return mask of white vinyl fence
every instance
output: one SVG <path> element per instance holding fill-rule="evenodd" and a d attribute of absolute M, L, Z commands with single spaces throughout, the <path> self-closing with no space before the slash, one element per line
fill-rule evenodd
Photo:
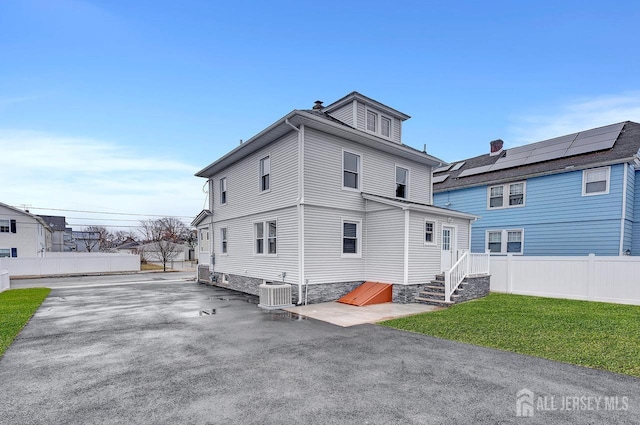
<path fill-rule="evenodd" d="M 491 280 L 491 291 L 527 295 L 608 302 L 640 305 L 640 258 L 625 256 L 617 257 L 605 256 L 597 257 L 591 254 L 583 257 L 566 257 L 496 256 L 492 256 L 490 268 Z"/>
<path fill-rule="evenodd" d="M 2 292 L 10 288 L 10 282 L 9 275 L 7 270 L 0 270 L 0 292 Z"/>
<path fill-rule="evenodd" d="M 127 254 L 99 253 L 45 253 L 45 257 L 32 257 L 0 258 L 0 270 L 7 270 L 9 277 L 22 276 L 62 275 L 94 273 L 140 271 L 140 260 L 139 255 Z"/>

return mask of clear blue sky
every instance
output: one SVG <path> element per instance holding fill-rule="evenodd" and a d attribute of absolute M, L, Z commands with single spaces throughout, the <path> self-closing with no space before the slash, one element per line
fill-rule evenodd
<path fill-rule="evenodd" d="M 173 2 L 157 1 L 5 0 L 0 3 L 0 202 L 12 205 L 30 204 L 34 213 L 66 215 L 74 228 L 81 224 L 137 225 L 133 222 L 91 221 L 84 219 L 98 216 L 66 211 L 45 211 L 33 207 L 184 216 L 194 216 L 204 207 L 203 181 L 193 174 L 293 109 L 309 109 L 317 99 L 327 104 L 355 90 L 412 116 L 403 126 L 403 140 L 448 162 L 488 152 L 489 141 L 501 137 L 508 147 L 624 120 L 640 121 L 640 6 L 639 2 L 539 1 L 452 2 L 448 1 L 189 1 Z M 137 220 L 137 216 L 99 216 L 105 218 Z"/>

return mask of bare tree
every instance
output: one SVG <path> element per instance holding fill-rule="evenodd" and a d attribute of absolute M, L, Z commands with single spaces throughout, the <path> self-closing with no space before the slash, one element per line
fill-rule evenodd
<path fill-rule="evenodd" d="M 112 233 L 107 230 L 104 226 L 88 226 L 84 231 L 88 233 L 88 237 L 84 240 L 87 246 L 87 251 L 90 252 L 94 251 L 107 252 L 113 248 L 113 243 L 114 237 Z"/>
<path fill-rule="evenodd" d="M 163 271 L 166 271 L 166 267 L 167 263 L 177 257 L 181 249 L 180 244 L 189 238 L 190 232 L 186 225 L 176 218 L 168 217 L 163 217 L 165 218 L 144 220 L 140 222 L 140 232 L 143 238 L 143 241 L 151 245 L 149 249 L 145 250 L 145 256 L 150 257 L 154 257 L 163 264 Z"/>

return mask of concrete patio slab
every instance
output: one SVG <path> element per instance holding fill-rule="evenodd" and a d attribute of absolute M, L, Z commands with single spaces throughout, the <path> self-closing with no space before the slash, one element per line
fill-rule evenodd
<path fill-rule="evenodd" d="M 385 303 L 363 306 L 354 306 L 336 302 L 322 303 L 286 308 L 282 310 L 330 323 L 338 326 L 345 327 L 370 323 L 375 323 L 386 320 L 427 312 L 440 310 L 442 307 L 433 306 L 421 304 L 407 304 Z"/>

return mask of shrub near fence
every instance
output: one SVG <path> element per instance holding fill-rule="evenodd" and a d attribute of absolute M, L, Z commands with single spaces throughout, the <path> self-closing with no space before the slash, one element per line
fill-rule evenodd
<path fill-rule="evenodd" d="M 586 257 L 540 256 L 491 256 L 491 291 L 548 297 L 598 301 L 616 303 L 640 305 L 640 258 L 625 256 L 618 257 L 606 256 L 597 257 L 592 254 Z"/>
<path fill-rule="evenodd" d="M 0 270 L 8 270 L 10 276 L 27 276 L 60 275 L 94 273 L 140 271 L 140 260 L 138 255 L 126 254 L 98 253 L 81 253 L 53 253 L 50 257 L 48 252 L 45 257 L 28 257 L 6 258 L 0 259 Z"/>

